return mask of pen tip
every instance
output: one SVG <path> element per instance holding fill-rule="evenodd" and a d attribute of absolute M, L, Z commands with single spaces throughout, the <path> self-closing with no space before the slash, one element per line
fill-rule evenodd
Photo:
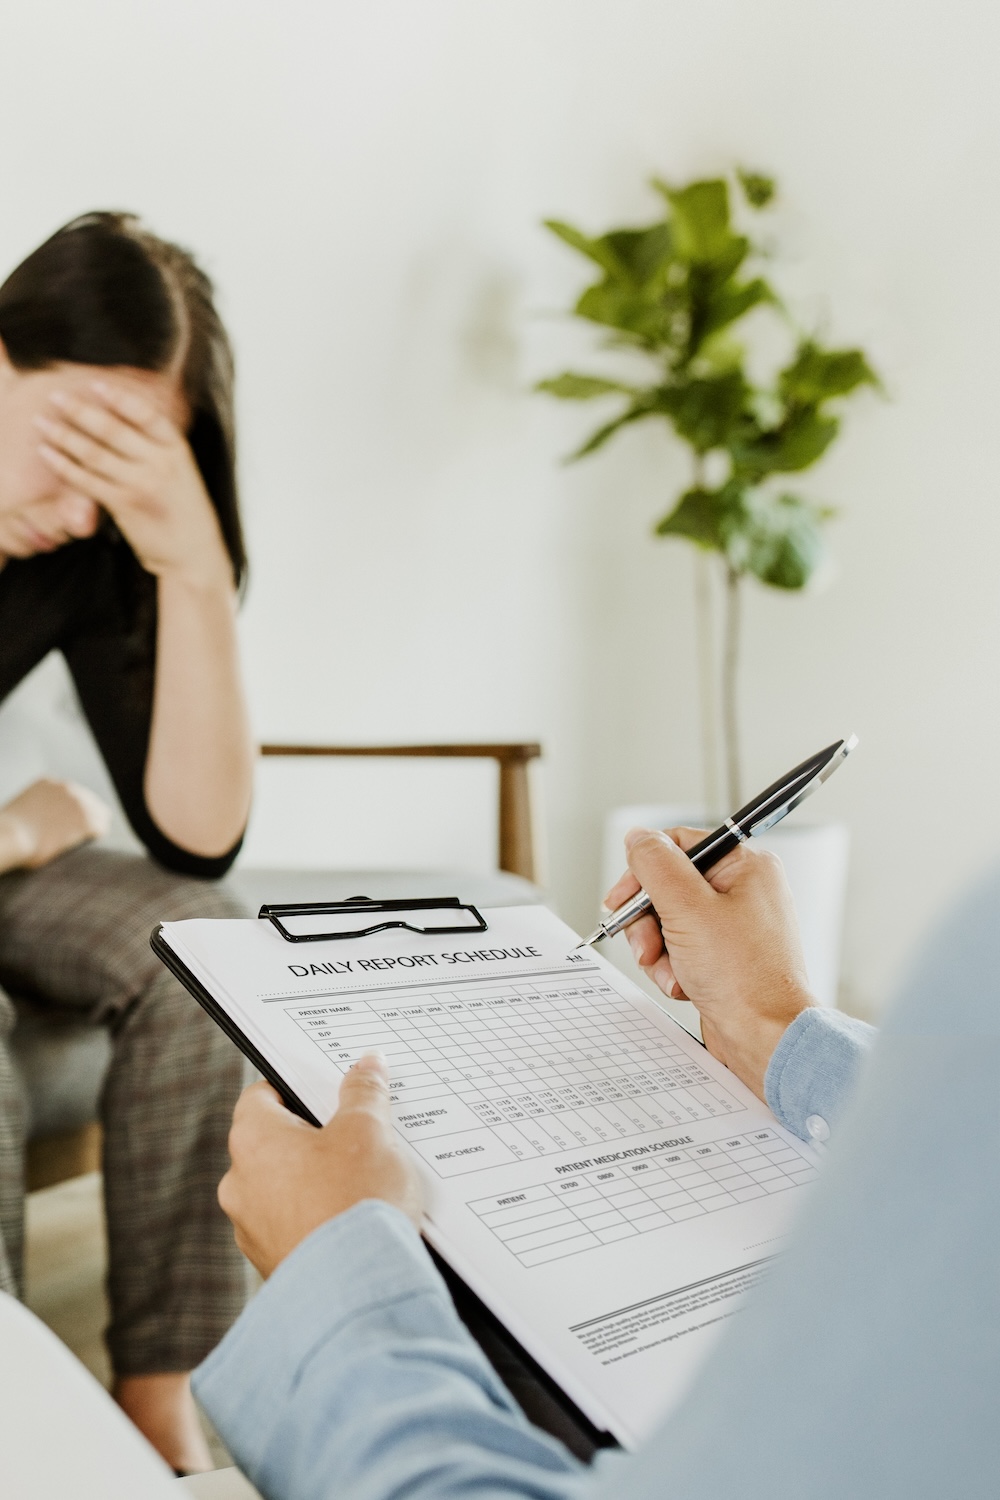
<path fill-rule="evenodd" d="M 591 946 L 605 936 L 603 927 L 600 927 L 586 938 L 580 941 L 577 946 L 577 950 L 586 947 Z"/>

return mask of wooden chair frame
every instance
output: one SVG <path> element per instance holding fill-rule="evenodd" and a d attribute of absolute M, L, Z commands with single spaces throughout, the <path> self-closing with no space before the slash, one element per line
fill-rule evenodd
<path fill-rule="evenodd" d="M 350 746 L 277 744 L 263 744 L 259 753 L 265 757 L 401 757 L 494 759 L 499 767 L 498 803 L 498 868 L 536 882 L 539 875 L 539 863 L 528 770 L 531 761 L 540 757 L 542 748 L 536 743 L 485 743 L 475 744 Z"/>

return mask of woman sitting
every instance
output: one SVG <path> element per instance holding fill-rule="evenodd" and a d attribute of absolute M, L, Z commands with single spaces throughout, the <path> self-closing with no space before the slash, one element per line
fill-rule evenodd
<path fill-rule="evenodd" d="M 153 860 L 82 845 L 102 828 L 96 799 L 62 782 L 38 782 L 0 811 L 0 1002 L 0 1288 L 20 1290 L 23 1228 L 24 1106 L 5 1043 L 16 1017 L 6 991 L 30 998 L 55 1019 L 67 1008 L 110 1030 L 114 1054 L 101 1099 L 111 1315 L 108 1339 L 119 1403 L 173 1465 L 186 1470 L 211 1466 L 188 1387 L 188 1371 L 216 1345 L 245 1300 L 243 1266 L 214 1194 L 227 1161 L 225 1136 L 242 1080 L 241 1057 L 155 959 L 147 944 L 157 919 L 239 914 L 235 903 L 202 882 L 225 874 L 239 849 L 250 802 L 253 753 L 239 672 L 234 614 L 246 564 L 235 482 L 232 357 L 208 279 L 186 252 L 157 238 L 129 215 L 94 212 L 67 224 L 24 261 L 0 288 L 0 700 L 53 649 L 61 650 L 128 819 Z"/>

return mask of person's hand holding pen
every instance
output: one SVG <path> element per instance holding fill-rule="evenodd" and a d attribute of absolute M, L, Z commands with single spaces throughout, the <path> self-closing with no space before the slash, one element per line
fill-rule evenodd
<path fill-rule="evenodd" d="M 812 1004 L 791 894 L 780 861 L 767 851 L 743 843 L 704 875 L 683 854 L 706 836 L 703 830 L 676 828 L 663 833 L 633 828 L 625 839 L 629 870 L 606 895 L 605 905 L 613 911 L 643 886 L 656 909 L 625 928 L 636 961 L 668 997 L 692 1002 L 700 1013 L 703 1038 L 708 1049 L 763 1100 L 767 1065 L 784 1031 L 800 1012 Z"/>

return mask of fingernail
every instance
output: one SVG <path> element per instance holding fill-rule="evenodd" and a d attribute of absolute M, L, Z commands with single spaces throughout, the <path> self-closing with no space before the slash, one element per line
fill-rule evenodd
<path fill-rule="evenodd" d="M 111 388 L 104 380 L 96 379 L 91 382 L 91 387 L 94 391 L 103 396 L 109 394 Z"/>
<path fill-rule="evenodd" d="M 35 425 L 41 430 L 47 433 L 55 433 L 58 429 L 57 424 L 40 414 L 36 414 L 33 419 Z"/>
<path fill-rule="evenodd" d="M 66 393 L 57 390 L 50 393 L 49 399 L 56 405 L 62 407 L 66 405 L 68 400 Z"/>
<path fill-rule="evenodd" d="M 629 945 L 634 959 L 641 967 L 644 950 L 644 946 L 638 937 L 634 938 L 627 934 Z"/>

